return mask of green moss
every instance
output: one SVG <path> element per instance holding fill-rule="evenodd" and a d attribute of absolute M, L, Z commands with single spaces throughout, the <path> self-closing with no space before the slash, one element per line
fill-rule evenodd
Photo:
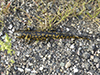
<path fill-rule="evenodd" d="M 10 60 L 11 63 L 15 63 L 15 61 L 14 60 Z"/>
<path fill-rule="evenodd" d="M 2 51 L 7 50 L 7 53 L 12 55 L 12 51 L 13 52 L 15 51 L 11 49 L 12 43 L 11 45 L 11 40 L 6 33 L 5 41 L 6 42 L 4 42 L 0 40 L 0 46 L 1 44 L 0 50 Z"/>

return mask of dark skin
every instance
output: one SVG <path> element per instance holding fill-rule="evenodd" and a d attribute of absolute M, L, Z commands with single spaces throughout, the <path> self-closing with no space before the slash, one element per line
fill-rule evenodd
<path fill-rule="evenodd" d="M 19 31 L 15 31 L 14 34 L 16 36 L 18 37 L 16 38 L 21 38 L 25 39 L 25 41 L 29 43 L 32 41 L 30 40 L 35 40 L 35 41 L 39 40 L 40 41 L 48 39 L 49 42 L 50 40 L 51 39 L 62 39 L 71 38 L 80 39 L 84 39 L 88 40 L 90 39 L 85 36 L 76 36 L 66 33 L 57 32 L 53 31 L 33 31 L 25 30 L 27 31 L 23 30 L 17 30 Z"/>

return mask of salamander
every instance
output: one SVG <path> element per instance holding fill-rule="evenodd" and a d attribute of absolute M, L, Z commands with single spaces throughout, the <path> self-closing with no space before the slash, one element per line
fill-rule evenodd
<path fill-rule="evenodd" d="M 20 31 L 15 31 L 14 34 L 17 38 L 23 38 L 28 41 L 33 40 L 46 40 L 47 38 L 50 39 L 60 39 L 73 38 L 80 39 L 80 38 L 89 40 L 90 39 L 86 37 L 88 36 L 77 36 L 70 34 L 60 32 L 56 32 L 44 31 L 32 31 L 18 30 Z"/>

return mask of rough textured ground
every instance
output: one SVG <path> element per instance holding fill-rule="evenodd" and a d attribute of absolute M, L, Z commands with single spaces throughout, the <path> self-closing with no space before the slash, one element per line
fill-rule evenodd
<path fill-rule="evenodd" d="M 71 33 L 75 35 L 87 35 L 93 37 L 93 40 L 77 39 L 76 40 L 72 38 L 68 39 L 58 39 L 52 40 L 51 38 L 50 42 L 44 41 L 34 41 L 30 44 L 26 44 L 24 41 L 24 39 L 16 39 L 13 34 L 14 31 L 19 29 L 23 29 L 23 28 L 25 25 L 24 21 L 25 22 L 27 21 L 27 17 L 25 16 L 23 12 L 17 11 L 13 12 L 11 9 L 10 12 L 7 16 L 4 17 L 6 26 L 4 27 L 2 32 L 0 32 L 0 38 L 2 41 L 5 36 L 5 34 L 3 33 L 7 32 L 7 33 L 12 39 L 12 49 L 15 50 L 15 54 L 11 55 L 7 54 L 6 51 L 2 52 L 1 50 L 0 52 L 0 56 L 1 62 L 0 69 L 1 75 L 42 75 L 100 75 L 100 27 L 95 23 L 92 22 L 94 21 L 88 21 L 80 20 L 80 21 L 73 17 L 71 18 L 69 18 L 63 22 L 61 22 L 57 27 L 64 31 L 62 32 Z M 37 10 L 35 3 L 31 0 L 26 0 L 21 2 L 13 1 L 12 4 L 12 8 L 15 6 L 20 8 L 24 10 L 32 15 L 37 14 L 40 15 L 39 12 L 36 13 L 36 8 Z M 49 1 L 51 2 L 46 3 L 51 5 L 51 7 L 50 9 L 52 13 L 56 13 L 56 11 L 57 11 L 55 6 L 52 6 L 52 1 Z M 20 17 L 19 18 L 23 20 L 23 23 L 19 21 L 19 20 L 15 18 L 16 15 Z M 12 65 L 12 63 L 8 61 L 11 60 L 12 59 L 15 61 Z M 33 20 L 34 25 L 38 26 L 37 25 L 36 21 Z M 60 5 L 59 1 L 58 0 L 58 5 Z M 58 31 L 60 30 L 58 29 L 57 29 Z"/>

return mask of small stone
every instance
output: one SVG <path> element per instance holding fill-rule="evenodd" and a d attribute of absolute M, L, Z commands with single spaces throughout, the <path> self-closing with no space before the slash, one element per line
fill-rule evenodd
<path fill-rule="evenodd" d="M 88 70 L 90 66 L 90 64 L 88 63 L 84 63 L 85 68 Z"/>
<path fill-rule="evenodd" d="M 59 69 L 56 69 L 56 73 L 59 73 L 60 72 Z"/>
<path fill-rule="evenodd" d="M 84 54 L 83 52 L 83 57 L 86 59 L 90 58 L 90 54 L 86 52 Z"/>
<path fill-rule="evenodd" d="M 43 47 L 42 44 L 39 44 L 39 47 L 42 48 Z"/>
<path fill-rule="evenodd" d="M 76 12 L 79 12 L 79 8 L 76 8 Z"/>
<path fill-rule="evenodd" d="M 24 61 L 26 61 L 26 58 L 21 59 Z"/>
<path fill-rule="evenodd" d="M 34 64 L 29 62 L 28 65 L 31 66 Z"/>
<path fill-rule="evenodd" d="M 93 34 L 92 30 L 91 32 L 90 30 L 89 34 Z"/>
<path fill-rule="evenodd" d="M 30 10 L 26 9 L 26 12 L 29 13 L 29 11 Z"/>
<path fill-rule="evenodd" d="M 0 38 L 5 39 L 6 35 L 5 35 Z"/>
<path fill-rule="evenodd" d="M 75 75 L 73 72 L 68 75 Z"/>
<path fill-rule="evenodd" d="M 92 75 L 94 74 L 95 75 L 93 70 L 91 70 L 87 72 L 87 74 Z"/>
<path fill-rule="evenodd" d="M 21 72 L 25 71 L 21 68 L 19 68 L 17 69 Z"/>
<path fill-rule="evenodd" d="M 84 45 L 80 42 L 79 45 L 80 46 Z"/>
<path fill-rule="evenodd" d="M 100 40 L 98 37 L 97 41 L 99 42 Z"/>
<path fill-rule="evenodd" d="M 92 6 L 90 5 L 86 5 L 86 9 L 90 11 L 92 8 Z"/>
<path fill-rule="evenodd" d="M 90 59 L 93 60 L 94 58 L 93 54 L 92 56 L 91 54 Z"/>
<path fill-rule="evenodd" d="M 74 73 L 77 73 L 78 71 L 78 69 L 76 68 L 74 68 Z"/>
<path fill-rule="evenodd" d="M 51 55 L 48 55 L 49 60 L 51 57 Z"/>
<path fill-rule="evenodd" d="M 8 64 L 7 60 L 5 63 L 6 64 Z"/>
<path fill-rule="evenodd" d="M 68 31 L 71 29 L 67 28 L 65 29 Z"/>
<path fill-rule="evenodd" d="M 69 68 L 71 66 L 71 62 L 70 61 L 66 63 L 65 68 Z"/>
<path fill-rule="evenodd" d="M 13 32 L 16 30 L 13 28 L 12 31 Z"/>
<path fill-rule="evenodd" d="M 94 74 L 95 75 L 100 75 L 100 73 L 94 73 Z M 93 73 L 91 74 L 92 75 Z"/>
<path fill-rule="evenodd" d="M 74 48 L 74 44 L 73 43 L 70 47 L 72 50 Z"/>
<path fill-rule="evenodd" d="M 7 31 L 11 34 L 13 34 L 13 32 L 11 30 Z"/>
<path fill-rule="evenodd" d="M 51 47 L 50 41 L 47 45 L 49 47 Z"/>
<path fill-rule="evenodd" d="M 100 63 L 98 63 L 97 65 L 96 63 L 96 68 L 100 68 Z"/>
<path fill-rule="evenodd" d="M 44 62 L 46 59 L 46 57 L 44 57 L 43 60 Z"/>
<path fill-rule="evenodd" d="M 43 70 L 43 66 L 38 69 Z"/>
<path fill-rule="evenodd" d="M 25 68 L 25 69 L 26 72 L 30 72 L 32 70 L 28 68 Z"/>
<path fill-rule="evenodd" d="M 62 63 L 61 61 L 60 66 L 63 67 L 64 65 L 63 61 Z"/>
<path fill-rule="evenodd" d="M 61 46 L 62 46 L 62 39 L 60 39 L 58 45 Z"/>
<path fill-rule="evenodd" d="M 18 67 L 16 66 L 14 66 L 14 70 L 18 70 Z"/>
<path fill-rule="evenodd" d="M 13 39 L 12 38 L 12 42 L 15 42 L 17 40 Z"/>
<path fill-rule="evenodd" d="M 36 70 L 32 70 L 31 73 L 36 73 L 37 71 Z"/>
<path fill-rule="evenodd" d="M 48 49 L 52 46 L 51 45 L 49 42 L 47 45 L 47 49 Z"/>
<path fill-rule="evenodd" d="M 29 74 L 31 75 L 35 75 L 37 74 L 31 73 Z"/>
<path fill-rule="evenodd" d="M 2 71 L 1 74 L 1 75 L 5 75 Z"/>
<path fill-rule="evenodd" d="M 48 3 L 48 6 L 52 7 L 52 1 Z"/>
<path fill-rule="evenodd" d="M 8 29 L 12 29 L 13 26 L 10 24 L 8 28 Z"/>
<path fill-rule="evenodd" d="M 29 55 L 26 55 L 26 57 L 29 57 Z"/>
<path fill-rule="evenodd" d="M 0 32 L 0 36 L 4 33 Z"/>
<path fill-rule="evenodd" d="M 96 63 L 100 61 L 100 59 L 97 57 L 95 57 L 94 59 L 94 63 L 95 61 Z"/>
<path fill-rule="evenodd" d="M 17 54 L 18 57 L 20 55 L 20 51 L 18 51 Z"/>
<path fill-rule="evenodd" d="M 98 31 L 100 31 L 100 25 L 98 28 Z"/>

